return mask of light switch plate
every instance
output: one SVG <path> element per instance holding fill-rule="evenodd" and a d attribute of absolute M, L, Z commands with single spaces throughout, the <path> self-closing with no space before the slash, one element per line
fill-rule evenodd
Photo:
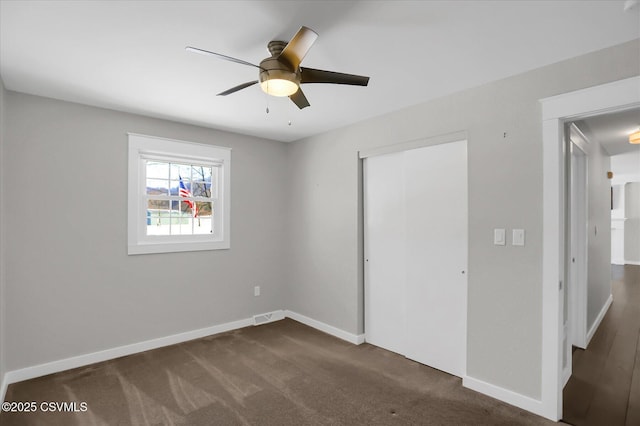
<path fill-rule="evenodd" d="M 525 230 L 523 229 L 513 229 L 512 234 L 512 245 L 515 246 L 524 246 L 525 244 Z"/>
<path fill-rule="evenodd" d="M 506 245 L 506 238 L 505 229 L 501 228 L 502 229 L 494 229 L 494 245 Z"/>

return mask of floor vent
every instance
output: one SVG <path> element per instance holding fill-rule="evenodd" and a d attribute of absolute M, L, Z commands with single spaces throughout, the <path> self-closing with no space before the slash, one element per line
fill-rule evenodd
<path fill-rule="evenodd" d="M 257 315 L 253 315 L 254 325 L 260 325 L 284 319 L 284 312 L 281 310 L 277 311 L 266 313 Z"/>

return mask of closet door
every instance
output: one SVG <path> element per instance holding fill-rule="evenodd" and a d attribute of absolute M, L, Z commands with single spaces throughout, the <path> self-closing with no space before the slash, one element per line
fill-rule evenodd
<path fill-rule="evenodd" d="M 406 259 L 407 266 L 406 297 L 407 342 L 405 355 L 409 358 L 457 376 L 463 377 L 466 372 L 467 269 L 468 244 L 467 167 L 466 140 L 414 150 L 407 154 L 405 161 Z"/>
<path fill-rule="evenodd" d="M 370 343 L 402 354 L 419 362 L 459 376 L 464 376 L 466 370 L 467 254 L 468 225 L 466 140 L 367 158 L 364 167 L 365 246 L 365 326 L 366 340 Z"/>
<path fill-rule="evenodd" d="M 367 342 L 404 355 L 405 345 L 405 294 L 406 270 L 404 206 L 404 153 L 394 153 L 368 158 L 364 161 L 364 204 L 366 233 L 365 242 L 365 330 Z"/>

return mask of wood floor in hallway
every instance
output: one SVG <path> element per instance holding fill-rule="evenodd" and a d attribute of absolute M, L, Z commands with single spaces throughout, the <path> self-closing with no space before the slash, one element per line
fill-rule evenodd
<path fill-rule="evenodd" d="M 613 302 L 591 342 L 586 350 L 576 349 L 573 354 L 573 374 L 566 386 L 563 395 L 563 421 L 576 426 L 590 425 L 627 426 L 640 426 L 640 266 L 625 265 L 612 267 L 612 284 Z"/>

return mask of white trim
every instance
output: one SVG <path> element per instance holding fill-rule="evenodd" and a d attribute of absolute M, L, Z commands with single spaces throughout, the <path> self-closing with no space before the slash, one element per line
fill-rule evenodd
<path fill-rule="evenodd" d="M 563 217 L 561 199 L 562 183 L 562 144 L 556 141 L 562 141 L 562 129 L 557 119 L 543 122 L 543 141 L 554 140 L 556 144 L 543 144 L 543 234 L 542 273 L 543 280 L 542 287 L 542 355 L 541 370 L 542 374 L 541 389 L 541 399 L 543 404 L 544 416 L 555 421 L 560 420 L 562 413 L 562 406 L 558 400 L 562 398 L 561 385 L 559 381 L 562 365 L 562 319 L 559 282 L 561 278 L 561 266 L 564 261 L 561 249 L 564 235 L 561 229 Z"/>
<path fill-rule="evenodd" d="M 231 152 L 230 148 L 129 133 L 128 140 L 128 255 L 206 250 L 230 249 L 230 212 L 231 200 L 230 187 L 231 165 Z M 210 235 L 166 236 L 147 237 L 146 232 L 146 223 L 145 212 L 147 208 L 144 192 L 145 182 L 145 159 L 150 156 L 154 158 L 163 157 L 214 165 L 219 168 L 218 183 L 220 190 L 217 198 L 212 198 L 217 213 L 214 217 L 214 233 Z"/>
<path fill-rule="evenodd" d="M 563 373 L 562 386 L 564 390 L 564 388 L 568 382 L 572 374 L 572 368 L 567 368 L 563 370 Z M 572 357 L 572 353 L 568 356 L 571 357 Z"/>
<path fill-rule="evenodd" d="M 59 360 L 6 372 L 3 382 L 1 398 L 4 402 L 5 393 L 8 385 L 14 383 L 96 363 L 175 344 L 253 325 L 253 317 L 190 331 L 131 344 Z"/>
<path fill-rule="evenodd" d="M 7 375 L 5 374 L 2 379 L 2 381 L 0 389 L 0 402 L 4 402 L 4 400 L 8 386 L 10 384 L 8 381 Z"/>
<path fill-rule="evenodd" d="M 541 401 L 512 391 L 483 381 L 469 376 L 463 377 L 463 387 L 479 392 L 512 405 L 526 410 L 538 415 L 546 417 L 544 407 Z"/>
<path fill-rule="evenodd" d="M 618 258 L 614 259 L 612 259 L 611 263 L 614 265 L 621 266 L 625 265 L 627 263 L 624 259 Z M 638 263 L 640 263 L 639 261 Z"/>
<path fill-rule="evenodd" d="M 357 345 L 364 343 L 364 334 L 360 334 L 358 335 L 350 333 L 338 328 L 289 310 L 285 310 L 285 316 L 299 322 L 323 332 L 351 343 Z"/>
<path fill-rule="evenodd" d="M 540 100 L 543 106 L 542 115 L 542 121 L 557 118 L 567 119 L 588 117 L 610 112 L 638 107 L 640 92 L 640 77 L 637 76 L 605 84 L 546 98 Z"/>
<path fill-rule="evenodd" d="M 459 131 L 457 132 L 449 133 L 426 138 L 422 138 L 394 144 L 363 150 L 358 153 L 360 159 L 364 159 L 369 157 L 410 150 L 435 145 L 460 141 L 469 139 L 466 131 Z"/>
<path fill-rule="evenodd" d="M 575 123 L 571 123 L 570 128 L 570 140 L 584 155 L 588 157 L 591 149 L 590 141 L 584 134 L 581 130 Z"/>
<path fill-rule="evenodd" d="M 152 138 L 150 139 L 165 141 L 177 143 L 194 145 L 194 148 L 197 149 L 203 147 L 208 147 L 225 150 L 231 151 L 233 148 L 228 147 L 213 145 L 206 144 L 188 141 L 176 139 L 169 138 L 142 134 L 131 132 L 127 132 L 127 136 L 133 136 L 143 138 Z"/>
<path fill-rule="evenodd" d="M 567 352 L 569 371 L 565 373 L 565 386 L 571 374 L 572 368 L 571 345 L 586 349 L 587 320 L 588 256 L 587 252 L 589 237 L 587 211 L 588 213 L 589 191 L 588 173 L 589 167 L 589 141 L 573 122 L 570 131 L 570 145 L 567 164 L 571 163 L 567 174 L 570 190 L 566 205 L 570 208 L 567 217 L 570 228 L 568 233 L 569 239 L 566 243 L 568 247 L 567 261 L 571 257 L 575 257 L 577 262 L 568 264 L 567 276 L 569 288 L 569 333 Z M 579 177 L 578 182 L 573 182 L 574 164 Z M 573 190 L 578 196 L 575 207 L 572 203 Z M 572 253 L 572 242 L 575 237 L 576 252 Z"/>
<path fill-rule="evenodd" d="M 543 224 L 542 289 L 543 293 L 542 318 L 542 377 L 541 396 L 543 416 L 556 421 L 562 417 L 561 337 L 562 315 L 561 297 L 558 282 L 563 279 L 564 258 L 563 207 L 564 194 L 563 145 L 563 125 L 568 119 L 596 115 L 604 112 L 627 109 L 640 106 L 640 76 L 630 78 L 540 100 L 542 108 L 543 144 Z"/>
<path fill-rule="evenodd" d="M 635 265 L 640 266 L 640 261 L 634 261 L 628 260 L 624 260 L 624 264 L 627 265 Z"/>
<path fill-rule="evenodd" d="M 6 91 L 0 77 L 0 98 L 2 98 L 2 102 L 0 114 L 0 386 L 0 403 L 3 399 L 7 386 L 7 381 L 5 369 L 6 357 L 6 346 L 5 342 L 6 322 L 6 299 L 5 295 L 6 281 L 6 274 L 5 262 L 6 250 L 5 233 L 6 227 L 5 210 L 4 165 L 6 160 L 4 154 L 5 137 L 7 133 L 1 131 L 7 127 L 5 110 L 6 102 Z"/>
<path fill-rule="evenodd" d="M 588 346 L 595 333 L 600 325 L 613 301 L 611 293 L 608 298 L 595 320 L 593 325 L 589 330 L 586 337 L 586 344 L 585 348 Z"/>
<path fill-rule="evenodd" d="M 277 310 L 275 311 L 259 314 L 253 316 L 253 325 L 256 326 L 266 324 L 284 319 L 285 318 L 285 314 L 284 310 Z"/>

